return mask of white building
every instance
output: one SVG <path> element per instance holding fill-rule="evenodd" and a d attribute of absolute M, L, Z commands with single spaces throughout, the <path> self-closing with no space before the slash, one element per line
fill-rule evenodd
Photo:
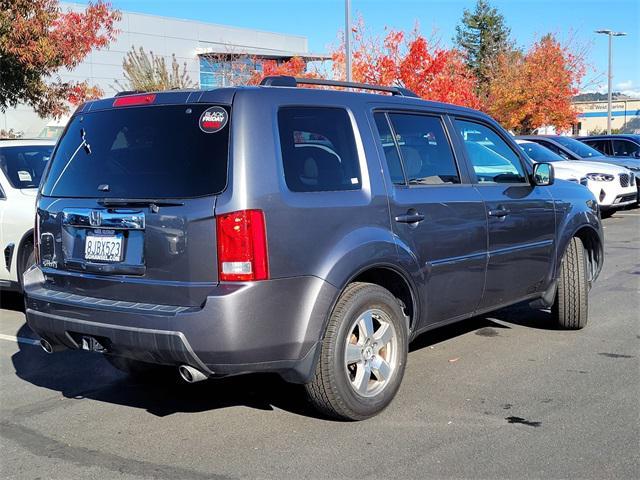
<path fill-rule="evenodd" d="M 82 64 L 72 71 L 61 72 L 61 80 L 86 81 L 101 88 L 106 96 L 111 96 L 118 90 L 115 86 L 116 81 L 124 82 L 122 66 L 123 60 L 132 47 L 143 47 L 146 52 L 164 56 L 167 65 L 171 65 L 173 53 L 181 65 L 186 64 L 187 73 L 192 81 L 205 89 L 225 84 L 225 77 L 222 71 L 229 66 L 233 55 L 250 55 L 257 59 L 256 69 L 261 69 L 260 60 L 265 59 L 285 61 L 295 56 L 311 61 L 328 59 L 326 55 L 315 55 L 308 52 L 307 37 L 254 30 L 181 19 L 122 11 L 122 17 L 117 27 L 121 31 L 108 48 L 90 53 Z M 31 108 L 23 106 L 0 113 L 0 129 L 24 132 L 25 137 L 37 136 L 51 120 L 39 118 Z M 62 3 L 62 9 L 83 10 L 84 6 L 76 4 Z M 214 60 L 206 55 L 215 55 Z"/>

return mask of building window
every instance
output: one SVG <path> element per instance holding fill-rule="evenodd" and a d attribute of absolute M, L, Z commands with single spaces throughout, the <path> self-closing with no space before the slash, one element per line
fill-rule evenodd
<path fill-rule="evenodd" d="M 262 72 L 263 68 L 262 59 L 243 56 L 229 55 L 204 55 L 200 56 L 200 85 L 203 89 L 238 85 L 247 83 L 253 74 Z"/>

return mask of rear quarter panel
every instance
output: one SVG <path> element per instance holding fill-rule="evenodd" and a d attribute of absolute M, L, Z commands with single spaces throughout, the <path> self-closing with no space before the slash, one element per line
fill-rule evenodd
<path fill-rule="evenodd" d="M 243 209 L 259 208 L 264 211 L 266 220 L 270 275 L 272 279 L 302 276 L 315 276 L 332 284 L 339 292 L 355 274 L 368 266 L 377 265 L 397 265 L 398 259 L 396 242 L 390 227 L 389 207 L 379 159 L 366 114 L 365 103 L 350 95 L 348 100 L 339 92 L 314 92 L 310 95 L 308 90 L 270 88 L 241 90 L 235 96 L 233 110 L 234 119 L 232 157 L 227 190 L 220 195 L 216 207 L 216 215 Z M 346 108 L 353 127 L 362 180 L 361 190 L 324 192 L 292 192 L 286 186 L 278 129 L 277 113 L 281 106 L 320 106 Z"/>

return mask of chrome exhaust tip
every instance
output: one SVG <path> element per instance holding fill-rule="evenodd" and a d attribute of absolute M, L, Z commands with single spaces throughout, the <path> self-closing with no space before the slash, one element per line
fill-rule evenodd
<path fill-rule="evenodd" d="M 52 354 L 54 352 L 54 348 L 53 347 L 46 339 L 41 339 L 40 341 L 40 345 L 43 350 L 48 354 Z"/>
<path fill-rule="evenodd" d="M 202 381 L 208 378 L 204 373 L 188 365 L 182 365 L 178 367 L 178 369 L 180 375 L 183 380 L 188 383 L 194 383 Z"/>

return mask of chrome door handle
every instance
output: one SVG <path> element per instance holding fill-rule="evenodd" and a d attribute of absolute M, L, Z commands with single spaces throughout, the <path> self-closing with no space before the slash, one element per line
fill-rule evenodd
<path fill-rule="evenodd" d="M 505 207 L 501 207 L 495 210 L 489 210 L 488 214 L 489 216 L 501 218 L 507 216 L 510 212 L 510 210 L 503 208 Z"/>
<path fill-rule="evenodd" d="M 417 223 L 422 221 L 425 219 L 425 215 L 415 212 L 417 213 L 408 213 L 403 215 L 399 215 L 395 217 L 395 221 L 399 223 L 410 223 L 408 224 Z"/>

